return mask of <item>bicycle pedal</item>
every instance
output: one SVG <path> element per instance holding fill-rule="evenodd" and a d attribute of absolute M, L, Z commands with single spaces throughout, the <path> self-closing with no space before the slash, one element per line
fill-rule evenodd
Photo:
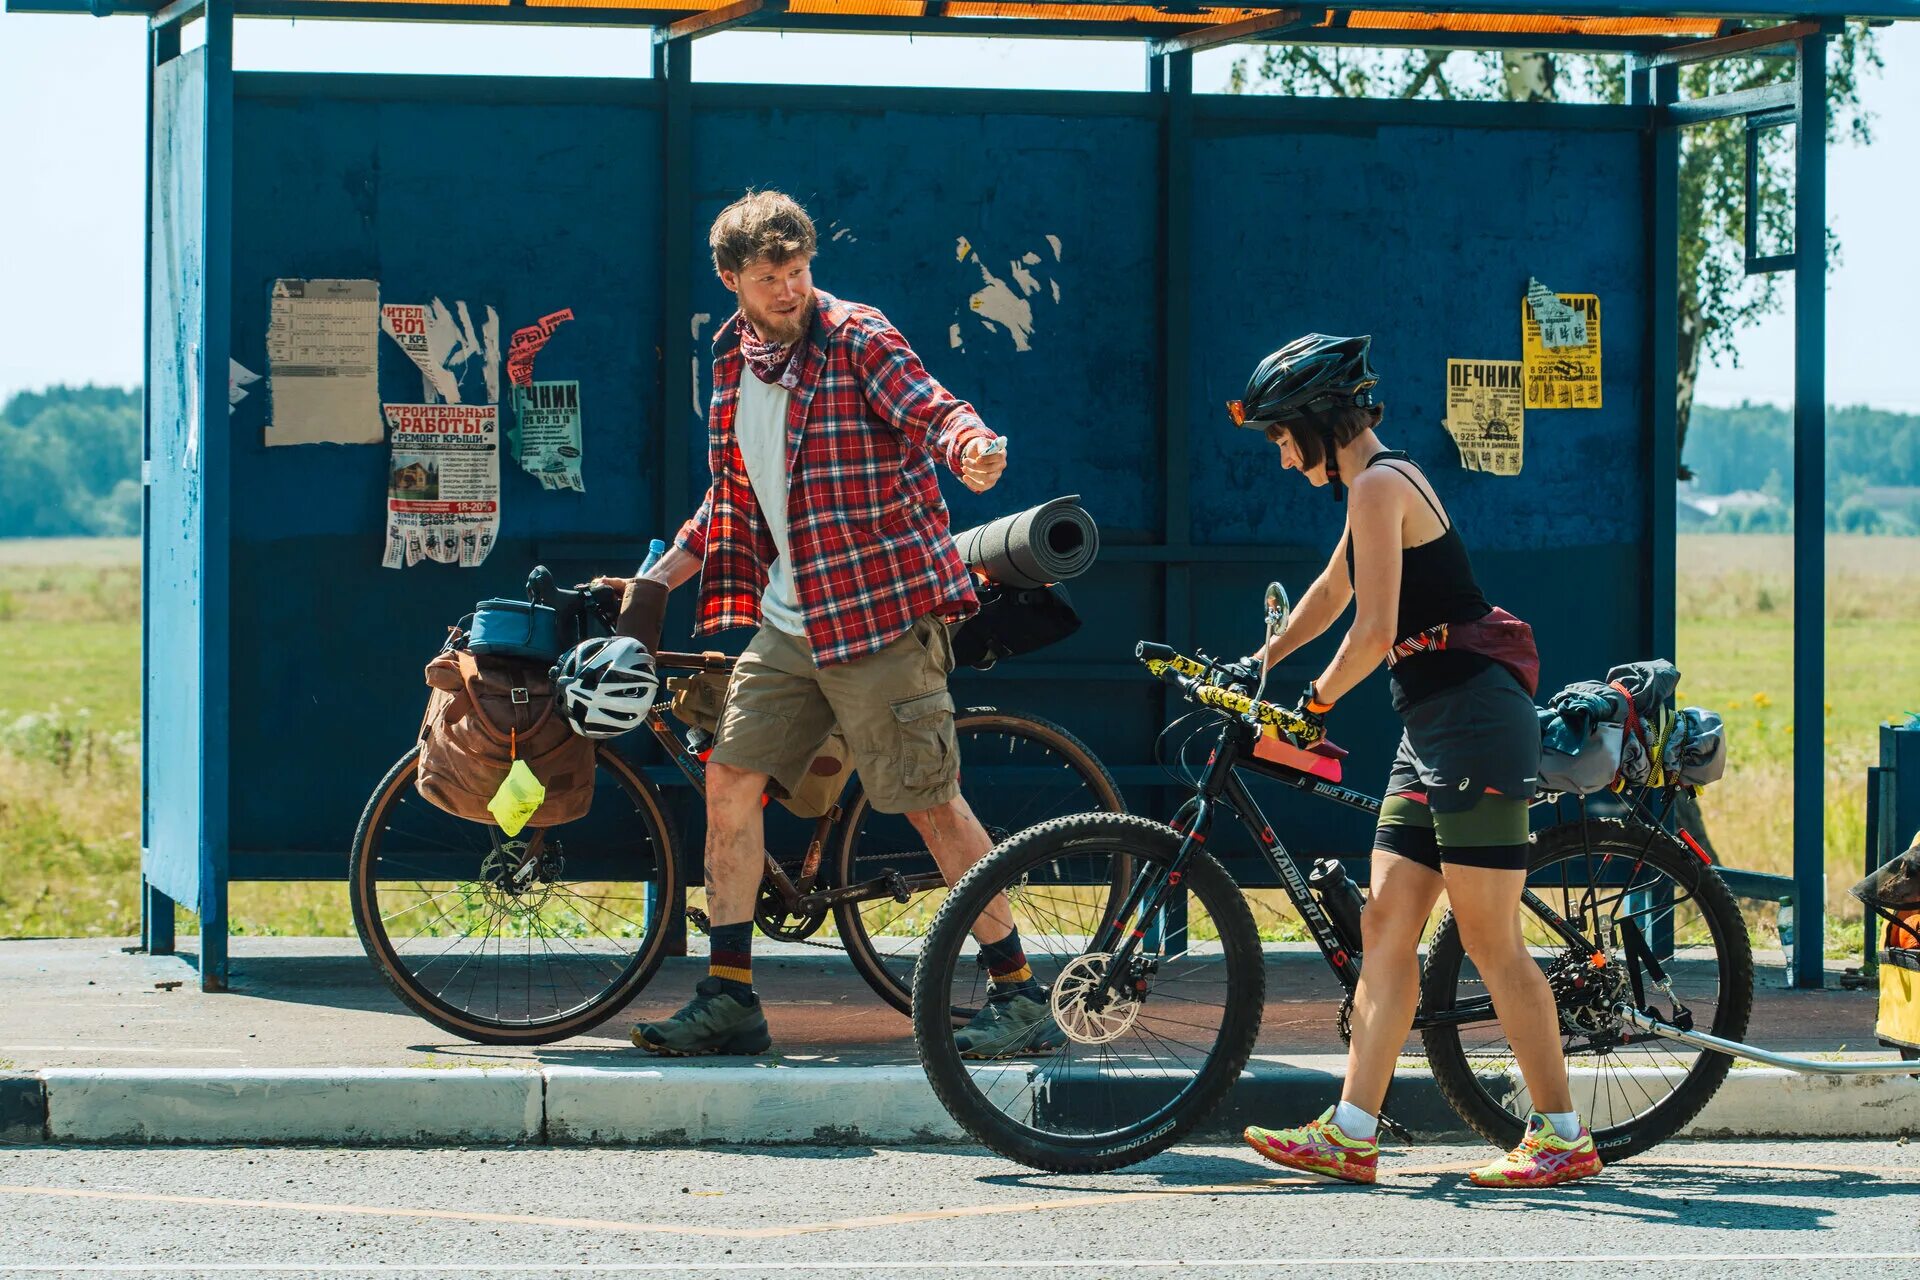
<path fill-rule="evenodd" d="M 888 886 L 890 894 L 898 904 L 908 904 L 911 900 L 912 894 L 902 873 L 895 871 L 888 875 Z"/>
<path fill-rule="evenodd" d="M 710 918 L 704 910 L 689 907 L 684 910 L 685 918 L 703 935 L 708 935 L 712 932 Z"/>
<path fill-rule="evenodd" d="M 1413 1144 L 1413 1135 L 1403 1126 L 1382 1112 L 1378 1117 L 1380 1126 L 1400 1142 L 1408 1144 Z"/>

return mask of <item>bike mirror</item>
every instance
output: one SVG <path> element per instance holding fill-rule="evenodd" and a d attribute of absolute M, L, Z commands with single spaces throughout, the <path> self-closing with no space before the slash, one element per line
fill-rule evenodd
<path fill-rule="evenodd" d="M 1265 595 L 1265 614 L 1267 637 L 1271 639 L 1283 630 L 1289 617 L 1291 605 L 1288 595 L 1281 583 L 1274 581 L 1267 587 Z"/>

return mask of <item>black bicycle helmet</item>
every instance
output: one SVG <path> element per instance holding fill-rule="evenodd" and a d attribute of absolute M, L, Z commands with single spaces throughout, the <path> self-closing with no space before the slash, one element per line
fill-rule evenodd
<path fill-rule="evenodd" d="M 1290 424 L 1335 407 L 1367 408 L 1374 403 L 1373 390 L 1379 380 L 1369 361 L 1371 335 L 1344 338 L 1315 333 L 1294 340 L 1263 359 L 1251 376 L 1243 399 L 1229 403 L 1230 416 L 1238 427 L 1264 431 L 1271 424 Z M 1335 501 L 1343 499 L 1344 486 L 1340 480 L 1331 432 L 1323 432 L 1324 454 Z"/>

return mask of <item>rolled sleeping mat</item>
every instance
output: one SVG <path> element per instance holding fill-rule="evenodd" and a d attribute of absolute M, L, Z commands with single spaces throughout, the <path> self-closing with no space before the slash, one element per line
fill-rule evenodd
<path fill-rule="evenodd" d="M 1023 512 L 1005 516 L 955 535 L 953 540 L 963 561 L 990 581 L 1018 589 L 1030 589 L 1076 577 L 1090 569 L 1100 549 L 1096 522 L 1079 504 L 1079 495 L 1066 495 Z"/>

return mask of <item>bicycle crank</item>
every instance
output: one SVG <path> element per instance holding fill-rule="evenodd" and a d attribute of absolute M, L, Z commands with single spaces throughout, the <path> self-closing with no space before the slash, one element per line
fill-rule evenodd
<path fill-rule="evenodd" d="M 1105 977 L 1111 957 L 1109 953 L 1086 953 L 1076 957 L 1065 966 L 1052 985 L 1050 1004 L 1055 1023 L 1072 1042 L 1088 1045 L 1108 1044 L 1125 1034 L 1133 1025 L 1141 1009 L 1140 989 L 1116 995 L 1105 990 Z"/>

